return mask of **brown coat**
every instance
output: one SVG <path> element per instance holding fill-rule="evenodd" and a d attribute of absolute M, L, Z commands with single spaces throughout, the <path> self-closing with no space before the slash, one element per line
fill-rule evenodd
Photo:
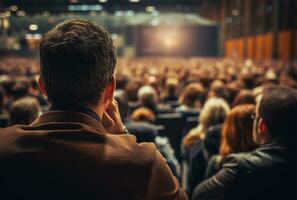
<path fill-rule="evenodd" d="M 7 195 L 10 199 L 18 197 L 29 199 L 127 199 L 131 200 L 136 199 L 165 200 L 170 199 L 186 199 L 186 195 L 180 187 L 177 179 L 173 176 L 164 159 L 152 143 L 136 143 L 136 138 L 131 135 L 118 135 L 108 134 L 100 122 L 85 114 L 76 112 L 64 111 L 56 111 L 43 114 L 31 126 L 13 126 L 1 130 L 0 135 L 0 198 Z"/>

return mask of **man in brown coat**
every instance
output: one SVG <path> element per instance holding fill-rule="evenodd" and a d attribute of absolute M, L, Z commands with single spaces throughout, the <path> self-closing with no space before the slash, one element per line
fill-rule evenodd
<path fill-rule="evenodd" d="M 14 126 L 1 130 L 0 137 L 0 196 L 4 199 L 123 199 L 131 200 L 136 199 L 164 200 L 169 199 L 186 199 L 186 195 L 180 187 L 177 179 L 173 176 L 164 159 L 152 143 L 145 143 L 137 144 L 135 136 L 127 135 L 119 114 L 117 103 L 112 99 L 115 88 L 114 70 L 116 62 L 115 50 L 109 33 L 103 28 L 89 21 L 81 20 L 72 20 L 60 24 L 44 35 L 40 45 L 40 55 L 41 75 L 39 83 L 42 91 L 48 98 L 51 107 L 49 112 L 42 115 L 29 126 Z"/>

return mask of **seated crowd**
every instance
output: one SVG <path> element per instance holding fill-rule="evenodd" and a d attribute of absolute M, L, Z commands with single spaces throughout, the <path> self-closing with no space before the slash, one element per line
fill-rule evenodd
<path fill-rule="evenodd" d="M 297 70 L 296 63 L 287 63 L 275 61 L 252 62 L 251 60 L 242 61 L 229 59 L 212 58 L 119 58 L 115 68 L 115 81 L 116 89 L 113 94 L 118 106 L 121 120 L 130 134 L 135 135 L 138 143 L 152 142 L 165 159 L 172 173 L 177 179 L 187 195 L 170 190 L 167 196 L 158 196 L 166 182 L 158 184 L 159 190 L 150 185 L 148 191 L 152 191 L 152 197 L 147 191 L 147 197 L 137 196 L 141 189 L 129 198 L 123 194 L 107 197 L 103 195 L 107 199 L 196 199 L 288 199 L 295 195 L 296 179 L 296 169 L 297 93 Z M 41 130 L 42 124 L 38 122 L 44 113 L 56 112 L 52 105 L 55 99 L 51 96 L 47 97 L 47 93 L 39 89 L 38 77 L 40 73 L 38 59 L 28 58 L 11 57 L 0 59 L 0 124 L 2 128 L 14 125 L 29 125 Z M 82 190 L 80 194 L 93 191 L 93 182 L 88 185 L 91 189 Z M 131 168 L 130 173 L 142 174 L 136 166 L 134 172 Z M 55 63 L 41 57 L 42 61 L 49 64 Z M 92 193 L 82 198 L 93 198 Z M 79 158 L 83 161 L 83 154 L 79 154 Z M 93 169 L 84 166 L 84 170 Z M 49 41 L 54 36 L 48 35 Z M 65 137 L 56 135 L 50 137 Z M 35 142 L 45 142 L 40 139 Z M 152 177 L 158 183 L 159 179 Z M 116 181 L 121 178 L 120 173 Z M 85 180 L 81 177 L 77 181 Z M 76 124 L 72 124 L 74 130 Z"/>

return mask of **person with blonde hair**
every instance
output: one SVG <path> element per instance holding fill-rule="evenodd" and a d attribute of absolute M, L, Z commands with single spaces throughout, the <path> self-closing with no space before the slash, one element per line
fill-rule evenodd
<path fill-rule="evenodd" d="M 203 181 L 205 176 L 205 172 L 207 165 L 209 157 L 207 154 L 207 149 L 205 144 L 208 131 L 211 131 L 211 129 L 217 129 L 217 125 L 218 126 L 223 123 L 226 116 L 229 111 L 229 105 L 224 99 L 216 97 L 212 97 L 207 100 L 202 109 L 199 116 L 199 123 L 197 127 L 192 129 L 183 139 L 183 145 L 182 152 L 187 164 L 185 165 L 183 173 L 187 174 L 187 188 L 190 194 L 195 187 L 199 182 Z"/>
<path fill-rule="evenodd" d="M 190 149 L 198 140 L 203 140 L 205 137 L 207 130 L 212 126 L 223 123 L 224 120 L 226 116 L 230 109 L 229 105 L 228 104 L 224 99 L 215 97 L 211 97 L 213 98 L 208 99 L 202 109 L 200 113 L 198 126 L 190 131 L 183 139 L 183 144 L 185 145 L 186 149 Z"/>

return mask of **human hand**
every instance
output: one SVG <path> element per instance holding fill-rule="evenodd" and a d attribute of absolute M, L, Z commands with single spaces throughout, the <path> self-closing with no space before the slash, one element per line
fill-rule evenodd
<path fill-rule="evenodd" d="M 104 127 L 109 133 L 116 134 L 124 134 L 125 132 L 123 122 L 122 122 L 118 106 L 118 104 L 114 98 L 113 100 L 109 105 L 103 115 L 102 119 L 102 123 Z"/>

